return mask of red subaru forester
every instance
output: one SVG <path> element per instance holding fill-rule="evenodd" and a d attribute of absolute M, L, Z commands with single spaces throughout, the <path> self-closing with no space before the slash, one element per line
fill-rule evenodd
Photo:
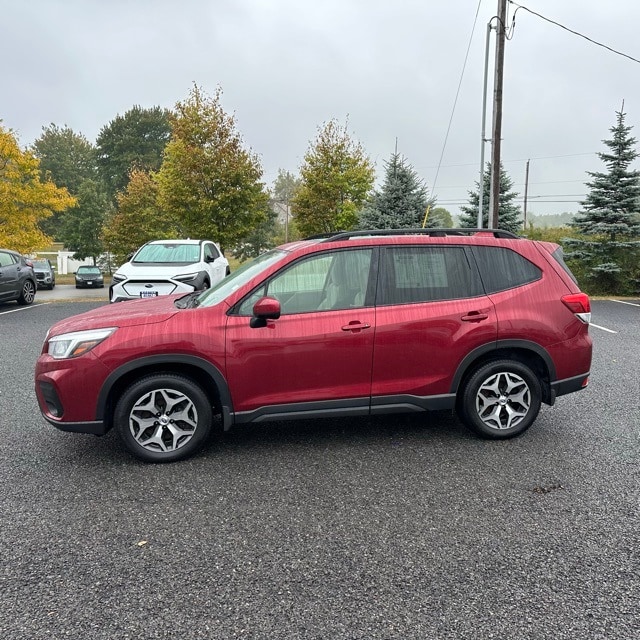
<path fill-rule="evenodd" d="M 589 335 L 590 303 L 567 268 L 558 245 L 524 239 L 503 231 L 427 229 L 349 232 L 287 244 L 257 257 L 206 292 L 145 299 L 106 306 L 56 323 L 47 334 L 35 374 L 36 394 L 45 419 L 61 430 L 101 435 L 115 427 L 129 450 L 143 460 L 160 462 L 181 459 L 199 450 L 211 432 L 213 415 L 219 414 L 225 430 L 237 423 L 455 409 L 463 423 L 480 437 L 507 438 L 521 434 L 534 422 L 542 402 L 552 405 L 558 396 L 583 389 L 588 383 L 593 345 Z"/>

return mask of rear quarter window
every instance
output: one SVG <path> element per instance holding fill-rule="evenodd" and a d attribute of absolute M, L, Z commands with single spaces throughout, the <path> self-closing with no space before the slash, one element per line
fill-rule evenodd
<path fill-rule="evenodd" d="M 472 251 L 478 265 L 486 293 L 490 294 L 518 287 L 539 280 L 542 276 L 542 272 L 538 267 L 516 252 L 510 249 L 502 247 L 474 246 Z"/>

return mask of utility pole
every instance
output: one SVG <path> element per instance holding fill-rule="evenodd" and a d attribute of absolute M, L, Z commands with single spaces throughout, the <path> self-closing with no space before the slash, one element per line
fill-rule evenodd
<path fill-rule="evenodd" d="M 497 31 L 496 43 L 494 87 L 493 128 L 492 138 L 491 163 L 490 208 L 489 228 L 498 229 L 498 221 L 500 186 L 501 150 L 502 104 L 504 61 L 504 54 L 506 35 L 506 6 L 507 0 L 498 0 Z"/>
<path fill-rule="evenodd" d="M 526 165 L 525 185 L 524 194 L 523 219 L 523 227 L 526 232 L 527 226 L 527 199 L 528 193 L 529 173 L 529 169 L 530 161 L 528 158 Z"/>
<path fill-rule="evenodd" d="M 492 28 L 490 21 L 487 26 L 485 49 L 484 74 L 482 108 L 481 142 L 480 165 L 479 192 L 479 202 L 477 220 L 477 228 L 483 228 L 484 192 L 484 176 L 485 172 L 484 161 L 485 144 L 488 140 L 486 138 L 486 113 L 487 91 L 489 52 L 490 36 Z"/>

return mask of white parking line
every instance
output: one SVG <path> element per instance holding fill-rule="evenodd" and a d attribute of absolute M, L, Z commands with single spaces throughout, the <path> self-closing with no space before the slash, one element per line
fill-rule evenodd
<path fill-rule="evenodd" d="M 589 325 L 591 327 L 597 328 L 606 332 L 612 333 L 613 334 L 617 334 L 618 332 L 614 330 L 609 329 L 595 324 L 591 322 Z"/>
<path fill-rule="evenodd" d="M 614 299 L 610 299 L 610 301 L 617 302 L 622 304 L 626 304 L 631 306 L 640 307 L 640 304 L 630 302 L 626 301 L 618 300 Z"/>
<path fill-rule="evenodd" d="M 44 306 L 42 305 L 52 304 L 49 302 L 45 302 L 47 303 L 39 303 L 28 306 L 23 306 L 5 311 L 0 311 L 0 315 L 1 315 L 32 309 L 38 306 Z"/>

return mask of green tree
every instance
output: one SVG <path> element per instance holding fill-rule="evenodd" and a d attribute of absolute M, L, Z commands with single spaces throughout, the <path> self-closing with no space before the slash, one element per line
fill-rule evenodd
<path fill-rule="evenodd" d="M 498 216 L 498 225 L 500 229 L 516 233 L 520 232 L 522 228 L 521 212 L 519 207 L 513 203 L 518 194 L 512 190 L 514 184 L 502 166 L 500 170 Z M 476 228 L 479 205 L 479 182 L 476 182 L 476 191 L 469 191 L 469 205 L 461 207 L 460 226 L 464 228 Z M 489 211 L 491 166 L 488 162 L 483 178 L 483 228 L 489 228 Z"/>
<path fill-rule="evenodd" d="M 177 220 L 162 209 L 158 203 L 158 186 L 152 175 L 141 170 L 134 169 L 131 174 L 125 191 L 117 194 L 117 209 L 103 227 L 103 239 L 105 247 L 112 255 L 117 265 L 126 261 L 128 255 L 150 240 L 180 237 L 184 235 Z"/>
<path fill-rule="evenodd" d="M 431 209 L 429 213 L 428 221 L 432 227 L 445 228 L 453 228 L 454 226 L 453 218 L 450 212 L 445 207 L 436 207 Z"/>
<path fill-rule="evenodd" d="M 276 245 L 276 239 L 278 232 L 277 212 L 267 203 L 265 203 L 264 214 L 264 219 L 260 222 L 244 237 L 242 242 L 238 243 L 234 248 L 233 253 L 239 260 L 243 261 L 257 256 Z"/>
<path fill-rule="evenodd" d="M 105 183 L 108 195 L 115 201 L 116 194 L 126 188 L 132 168 L 149 172 L 159 170 L 162 163 L 163 153 L 171 135 L 170 112 L 157 106 L 146 109 L 136 105 L 123 115 L 119 115 L 100 130 L 96 143 L 98 168 Z"/>
<path fill-rule="evenodd" d="M 74 251 L 74 259 L 83 260 L 88 257 L 92 258 L 94 265 L 104 249 L 102 238 L 102 227 L 110 207 L 110 203 L 101 182 L 94 180 L 86 180 L 80 185 L 77 196 L 77 205 L 65 211 L 62 217 L 62 229 L 61 238 L 65 245 L 70 251 Z"/>
<path fill-rule="evenodd" d="M 242 139 L 236 129 L 235 118 L 224 111 L 221 104 L 221 89 L 217 90 L 213 98 L 206 96 L 195 84 L 189 97 L 176 105 L 176 112 L 172 119 L 172 137 L 165 151 L 163 164 L 157 176 L 159 188 L 159 203 L 163 209 L 180 221 L 185 233 L 192 237 L 209 238 L 219 243 L 222 248 L 235 246 L 264 220 L 268 196 L 261 181 L 262 170 L 258 157 L 244 147 Z"/>
<path fill-rule="evenodd" d="M 428 197 L 428 189 L 415 171 L 399 153 L 393 153 L 389 161 L 385 163 L 385 178 L 381 189 L 374 192 L 360 214 L 359 226 L 363 229 L 380 229 L 419 228 L 423 226 L 427 208 L 433 206 L 435 200 Z M 427 219 L 427 226 L 434 226 L 430 215 Z"/>
<path fill-rule="evenodd" d="M 0 123 L 0 245 L 24 253 L 30 253 L 47 246 L 51 240 L 41 229 L 41 222 L 54 213 L 61 212 L 75 204 L 75 200 L 66 189 L 58 187 L 52 182 L 41 177 L 39 161 L 32 152 L 21 150 L 13 131 L 5 129 Z"/>
<path fill-rule="evenodd" d="M 569 250 L 567 257 L 571 260 L 579 261 L 594 285 L 593 291 L 597 293 L 633 293 L 635 288 L 631 286 L 632 281 L 637 281 L 640 272 L 637 266 L 640 228 L 640 171 L 630 169 L 630 165 L 639 155 L 635 148 L 636 139 L 631 136 L 632 127 L 625 125 L 625 112 L 616 112 L 616 123 L 610 130 L 612 137 L 602 141 L 610 150 L 597 154 L 607 168 L 607 172 L 588 172 L 592 179 L 587 185 L 590 189 L 587 198 L 582 203 L 583 209 L 576 217 L 572 226 L 581 233 L 582 238 L 567 239 L 565 243 Z"/>
<path fill-rule="evenodd" d="M 297 237 L 298 233 L 292 220 L 291 211 L 291 203 L 295 195 L 301 184 L 301 180 L 290 172 L 279 169 L 278 174 L 273 186 L 272 200 L 271 204 L 277 215 L 277 219 L 282 222 L 282 242 L 288 242 L 289 240 Z"/>
<path fill-rule="evenodd" d="M 292 212 L 298 228 L 304 236 L 352 229 L 357 225 L 359 212 L 373 186 L 375 175 L 374 168 L 361 145 L 349 136 L 346 125 L 342 129 L 335 120 L 331 120 L 320 129 L 317 137 L 306 153 L 301 171 L 302 181 L 292 201 Z"/>
<path fill-rule="evenodd" d="M 33 152 L 40 162 L 41 180 L 52 180 L 58 187 L 64 187 L 74 196 L 78 194 L 82 183 L 87 180 L 98 180 L 96 161 L 97 156 L 95 147 L 82 135 L 76 133 L 68 127 L 60 127 L 52 124 L 47 127 L 43 127 L 42 134 L 33 144 Z M 57 239 L 61 239 L 61 230 L 60 212 L 56 212 L 49 217 L 42 220 L 40 224 L 44 233 Z"/>

